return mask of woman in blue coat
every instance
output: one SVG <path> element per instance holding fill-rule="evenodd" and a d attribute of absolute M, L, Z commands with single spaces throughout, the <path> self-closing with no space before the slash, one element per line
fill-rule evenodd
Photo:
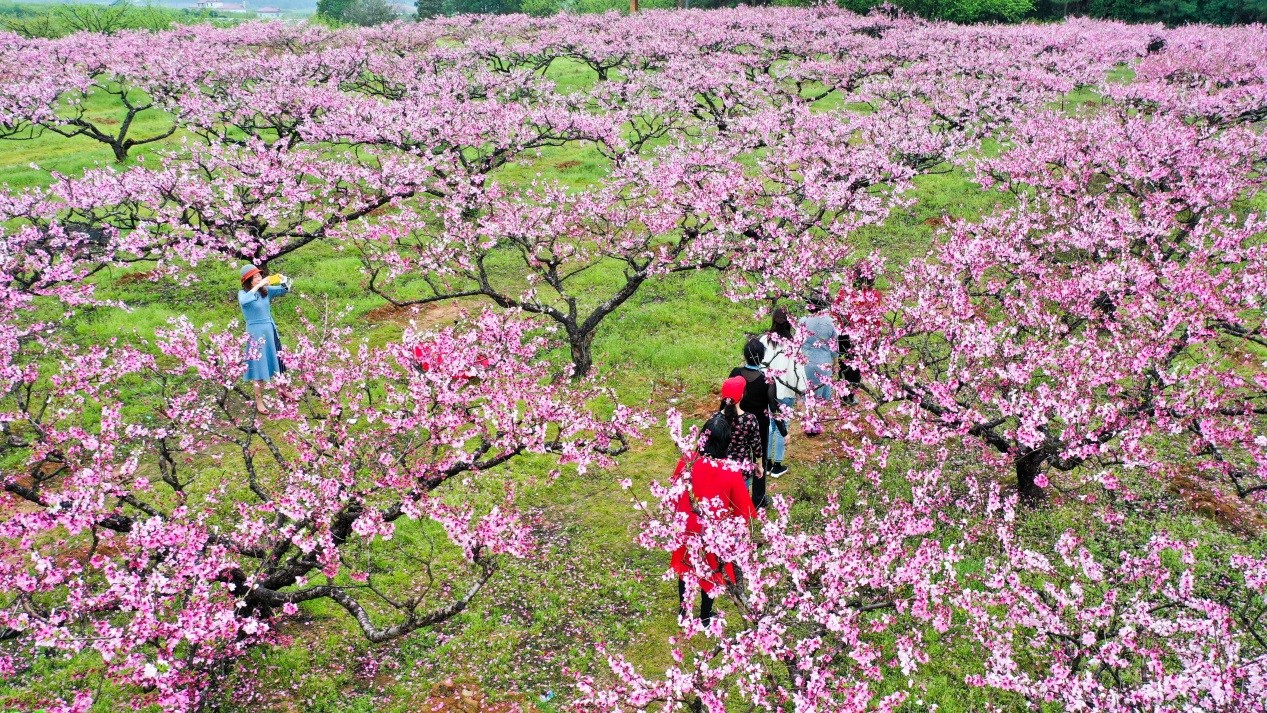
<path fill-rule="evenodd" d="M 271 301 L 286 294 L 289 290 L 289 281 L 282 276 L 278 285 L 269 284 L 259 269 L 251 265 L 244 265 L 241 269 L 241 287 L 238 296 L 250 342 L 247 348 L 245 379 L 253 384 L 256 411 L 265 416 L 267 412 L 262 399 L 262 384 L 284 369 L 279 359 L 280 341 L 276 325 L 271 313 Z"/>

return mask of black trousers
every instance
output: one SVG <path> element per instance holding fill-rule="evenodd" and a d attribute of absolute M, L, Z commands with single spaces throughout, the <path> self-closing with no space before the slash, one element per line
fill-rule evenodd
<path fill-rule="evenodd" d="M 714 603 L 714 599 L 701 589 L 700 620 L 707 624 L 711 621 Z M 686 586 L 684 580 L 679 578 L 678 583 L 679 603 L 679 607 L 685 614 L 685 602 Z"/>
<path fill-rule="evenodd" d="M 857 385 L 861 384 L 861 375 L 860 370 L 849 365 L 849 363 L 854 357 L 853 348 L 850 337 L 842 334 L 838 339 L 839 353 L 838 363 L 841 377 L 850 384 Z"/>
<path fill-rule="evenodd" d="M 771 467 L 771 463 L 769 459 L 769 440 L 770 416 L 768 411 L 762 411 L 756 414 L 760 430 L 762 451 L 761 456 L 764 473 L 768 473 Z M 758 478 L 754 471 L 751 481 L 751 490 L 750 494 L 755 507 L 760 508 L 766 507 L 766 477 Z"/>

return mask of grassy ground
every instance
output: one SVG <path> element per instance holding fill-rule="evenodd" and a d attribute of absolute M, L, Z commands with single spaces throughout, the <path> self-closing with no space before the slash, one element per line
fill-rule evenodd
<path fill-rule="evenodd" d="M 675 631 L 676 584 L 663 579 L 668 555 L 643 550 L 634 542 L 638 516 L 619 479 L 633 479 L 633 498 L 647 498 L 649 481 L 668 477 L 676 454 L 661 432 L 623 458 L 617 471 L 545 478 L 546 463 L 519 463 L 505 475 L 521 484 L 522 505 L 538 519 L 542 549 L 538 557 L 503 568 L 477 604 L 454 621 L 386 646 L 370 647 L 345 615 L 329 604 L 305 605 L 303 620 L 290 628 L 293 644 L 259 651 L 224 681 L 227 691 L 235 681 L 256 680 L 259 699 L 221 699 L 218 705 L 226 710 L 411 711 L 426 709 L 439 681 L 467 682 L 499 698 L 513 697 L 553 711 L 564 698 L 572 672 L 602 671 L 599 642 L 625 653 L 643 670 L 653 672 L 669 663 L 665 639 Z M 723 298 L 715 275 L 701 272 L 652 282 L 602 325 L 595 344 L 595 360 L 623 401 L 661 411 L 671 404 L 697 416 L 710 409 L 718 384 L 738 361 L 744 336 L 762 330 L 765 319 Z M 88 343 L 113 338 L 148 339 L 176 314 L 223 327 L 240 317 L 234 295 L 238 265 L 208 262 L 195 271 L 199 281 L 181 284 L 134 281 L 118 270 L 100 278 L 102 294 L 126 301 L 131 310 L 85 310 L 72 321 L 75 335 Z M 444 305 L 406 314 L 394 311 L 365 290 L 357 258 L 317 244 L 273 266 L 298 280 L 298 294 L 279 303 L 275 312 L 284 339 L 298 326 L 294 308 L 351 307 L 349 319 L 360 335 L 378 343 L 396 338 L 409 318 L 436 325 L 452 320 L 457 311 Z M 922 253 L 945 217 L 977 217 L 997 201 L 957 171 L 917 178 L 912 205 L 895 213 L 885 225 L 858 234 L 858 251 L 901 261 Z M 11 190 L 48 184 L 55 173 L 75 175 L 92 166 L 113 164 L 109 150 L 87 139 L 47 136 L 24 142 L 0 144 L 0 180 Z M 849 493 L 855 484 L 805 441 L 792 439 L 790 474 L 771 485 L 772 492 L 793 495 L 809 513 L 831 490 Z M 948 711 L 970 711 L 1001 700 L 981 691 L 965 692 L 961 679 L 977 665 L 947 641 L 925 676 L 930 688 L 923 699 Z M 579 185 L 601 177 L 602 161 L 593 151 L 566 148 L 544 151 L 532 165 L 506 168 L 497 180 L 512 182 L 531 179 L 539 171 Z M 44 661 L 25 680 L 0 683 L 0 708 L 21 706 L 30 695 L 59 690 L 95 664 L 83 657 L 73 662 Z M 1060 508 L 1034 517 L 1028 525 L 1039 533 L 1072 527 L 1095 529 L 1075 508 Z M 392 549 L 425 548 L 435 533 L 415 524 L 402 527 Z M 552 70 L 562 83 L 575 87 L 585 80 L 580 69 L 560 63 Z M 127 693 L 102 689 L 96 710 L 115 710 Z M 156 114 L 138 121 L 138 134 L 163 129 L 166 119 Z M 1210 531 L 1208 524 L 1179 517 L 1176 527 Z M 888 467 L 896 472 L 911 462 L 898 452 Z M 152 157 L 157 147 L 138 153 L 129 163 Z M 390 571 L 393 551 L 377 553 Z M 95 101 L 92 110 L 105 115 L 111 107 Z M 455 686 L 441 686 L 443 695 L 460 696 Z"/>

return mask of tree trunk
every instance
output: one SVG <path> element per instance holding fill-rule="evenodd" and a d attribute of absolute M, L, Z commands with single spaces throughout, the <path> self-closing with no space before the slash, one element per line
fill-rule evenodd
<path fill-rule="evenodd" d="M 1017 459 L 1015 465 L 1019 491 L 1022 501 L 1030 505 L 1038 504 L 1044 500 L 1046 496 L 1045 490 L 1037 485 L 1035 481 L 1046 458 L 1046 452 L 1040 448 L 1026 453 Z"/>
<path fill-rule="evenodd" d="M 116 162 L 121 163 L 125 162 L 128 157 L 128 147 L 121 141 L 118 141 L 110 143 Z"/>
<path fill-rule="evenodd" d="M 593 368 L 592 344 L 595 334 L 593 330 L 583 333 L 569 330 L 569 339 L 572 359 L 574 366 L 573 380 L 578 380 L 588 375 Z"/>

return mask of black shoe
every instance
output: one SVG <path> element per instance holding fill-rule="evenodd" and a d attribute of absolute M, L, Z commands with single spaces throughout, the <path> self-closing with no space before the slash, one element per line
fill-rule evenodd
<path fill-rule="evenodd" d="M 780 462 L 775 462 L 769 471 L 768 475 L 772 478 L 777 478 L 787 472 L 787 467 Z"/>

